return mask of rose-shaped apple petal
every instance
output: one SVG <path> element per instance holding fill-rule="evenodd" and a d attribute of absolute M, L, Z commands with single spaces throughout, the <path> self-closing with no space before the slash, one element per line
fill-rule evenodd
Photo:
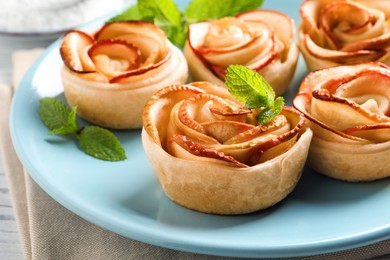
<path fill-rule="evenodd" d="M 390 140 L 390 122 L 386 123 L 385 123 L 373 125 L 366 125 L 353 127 L 348 129 L 344 130 L 344 133 L 351 135 L 356 136 L 360 138 L 368 140 L 372 142 L 377 143 L 385 142 L 389 140 Z"/>
<path fill-rule="evenodd" d="M 157 26 L 151 23 L 143 21 L 108 22 L 94 33 L 77 32 L 66 34 L 60 47 L 65 65 L 60 73 L 64 86 L 64 94 L 69 105 L 76 106 L 78 115 L 90 122 L 101 126 L 119 129 L 127 129 L 140 128 L 142 124 L 142 114 L 144 106 L 151 95 L 163 87 L 173 84 L 183 84 L 188 78 L 188 67 L 183 53 L 169 41 L 164 32 Z M 74 65 L 70 66 L 68 60 L 75 60 Z"/>
<path fill-rule="evenodd" d="M 272 31 L 276 34 L 278 39 L 282 42 L 284 46 L 282 54 L 282 62 L 286 59 L 291 46 L 294 42 L 294 38 L 295 30 L 294 23 L 290 17 L 282 13 L 271 10 L 261 10 L 259 9 L 248 12 L 240 13 L 237 17 L 245 21 L 250 21 L 255 22 L 253 21 L 261 22 L 265 23 L 272 27 Z"/>
<path fill-rule="evenodd" d="M 340 131 L 358 125 L 365 125 L 374 124 L 381 120 L 373 113 L 369 111 L 353 102 L 350 102 L 346 99 L 331 95 L 327 90 L 319 89 L 321 90 L 314 90 L 312 95 L 313 95 L 311 106 L 311 115 L 327 125 L 331 127 Z"/>
<path fill-rule="evenodd" d="M 147 108 L 144 112 L 143 118 L 144 122 L 144 128 L 148 129 L 150 135 L 154 142 L 161 145 L 163 141 L 166 141 L 165 137 L 167 134 L 167 127 L 163 125 L 164 122 L 168 122 L 170 117 L 170 113 L 166 113 L 163 111 L 171 111 L 176 104 L 183 100 L 196 95 L 200 93 L 206 93 L 202 89 L 196 88 L 190 86 L 180 85 L 171 85 L 173 86 L 166 87 L 161 90 L 153 95 L 147 104 Z"/>
<path fill-rule="evenodd" d="M 378 59 L 386 54 L 386 52 L 382 50 L 368 50 L 344 51 L 332 50 L 321 47 L 314 43 L 310 37 L 306 34 L 304 42 L 305 48 L 311 56 L 321 59 L 330 60 L 342 64 L 346 63 L 347 64 L 351 64 L 361 62 L 366 62 Z"/>
<path fill-rule="evenodd" d="M 96 66 L 96 70 L 105 75 L 111 80 L 111 79 L 120 75 L 128 71 L 134 70 L 140 67 L 141 61 L 141 54 L 140 50 L 132 45 L 125 42 L 120 41 L 116 40 L 103 40 L 94 45 L 89 49 L 88 53 L 91 58 Z"/>
<path fill-rule="evenodd" d="M 95 66 L 88 55 L 88 51 L 89 47 L 93 45 L 95 41 L 92 37 L 85 33 L 77 30 L 73 30 L 66 33 L 63 38 L 63 42 L 60 48 L 60 53 L 63 60 L 66 66 L 73 71 L 78 72 L 91 72 L 95 71 Z"/>
<path fill-rule="evenodd" d="M 223 85 L 227 66 L 233 64 L 240 64 L 258 72 L 261 75 L 272 85 L 277 95 L 283 94 L 286 90 L 293 76 L 296 66 L 299 52 L 294 41 L 295 28 L 293 20 L 284 14 L 275 11 L 265 10 L 254 10 L 239 14 L 235 17 L 230 17 L 190 24 L 188 35 L 188 40 L 184 48 L 184 53 L 189 63 L 190 73 L 194 81 L 207 81 L 219 85 Z"/>
<path fill-rule="evenodd" d="M 315 71 L 311 73 L 303 80 L 298 93 L 293 102 L 293 106 L 302 112 L 307 119 L 307 123 L 314 133 L 308 160 L 308 164 L 317 171 L 334 178 L 350 181 L 370 181 L 390 176 L 390 172 L 387 166 L 390 161 L 387 157 L 386 150 L 390 149 L 390 119 L 389 115 L 390 85 L 390 68 L 380 63 L 369 62 L 352 65 L 339 66 Z"/>
<path fill-rule="evenodd" d="M 95 37 L 97 41 L 108 39 L 114 39 L 123 37 L 126 35 L 131 35 L 137 37 L 137 35 L 152 39 L 160 45 L 160 49 L 166 49 L 166 41 L 164 40 L 166 36 L 162 30 L 150 23 L 142 21 L 127 21 L 121 22 L 108 23 L 103 26 L 97 33 L 96 31 Z M 141 47 L 140 45 L 136 47 Z"/>
<path fill-rule="evenodd" d="M 269 123 L 265 125 L 259 125 L 255 127 L 249 129 L 233 136 L 229 139 L 224 142 L 224 144 L 230 144 L 247 142 L 260 136 L 263 136 L 270 133 L 274 135 L 278 135 L 287 131 L 288 131 L 289 127 L 286 117 L 282 116 L 277 116 L 276 118 Z"/>
<path fill-rule="evenodd" d="M 142 133 L 142 140 L 145 151 L 157 174 L 165 194 L 175 202 L 186 207 L 203 212 L 218 214 L 243 214 L 269 207 L 286 197 L 295 186 L 300 177 L 312 134 L 310 129 L 304 129 L 304 116 L 292 108 L 283 108 L 282 114 L 269 124 L 261 127 L 253 120 L 253 114 L 237 109 L 242 104 L 230 96 L 226 88 L 203 82 L 197 82 L 186 85 L 166 87 L 153 95 L 145 107 L 143 116 L 144 126 Z M 237 142 L 226 143 L 236 138 Z M 241 118 L 247 116 L 247 121 Z"/>
<path fill-rule="evenodd" d="M 124 41 L 137 47 L 144 55 L 144 59 L 143 64 L 146 66 L 155 63 L 164 58 L 168 55 L 168 47 L 166 43 L 166 36 L 162 31 L 152 24 L 146 22 L 140 21 L 133 21 L 129 22 L 124 22 L 108 23 L 99 30 L 95 35 L 97 40 L 112 39 L 124 40 Z"/>
<path fill-rule="evenodd" d="M 384 0 L 369 1 L 361 0 L 337 0 L 333 1 L 325 0 L 307 0 L 302 3 L 300 8 L 301 22 L 299 29 L 299 44 L 307 66 L 310 71 L 347 64 L 355 64 L 363 62 L 375 61 L 390 64 L 390 5 Z"/>
<path fill-rule="evenodd" d="M 206 131 L 206 133 L 216 139 L 221 143 L 225 143 L 228 140 L 237 135 L 250 129 L 254 128 L 254 126 L 247 124 L 239 122 L 233 121 L 228 122 L 224 121 L 214 121 L 212 122 L 208 122 L 202 123 L 202 125 Z"/>
<path fill-rule="evenodd" d="M 231 64 L 241 64 L 246 65 L 252 69 L 258 70 L 270 63 L 277 54 L 275 48 L 274 31 L 265 23 L 261 21 L 254 22 L 249 20 L 246 24 L 233 17 L 209 22 L 194 23 L 189 26 L 189 44 L 197 55 L 202 59 L 206 66 L 213 68 L 220 77 L 224 78 L 226 71 L 226 67 Z"/>
<path fill-rule="evenodd" d="M 112 79 L 111 82 L 116 83 L 125 83 L 131 81 L 132 76 L 141 74 L 158 67 L 168 61 L 170 57 L 170 49 L 167 44 L 165 34 L 155 26 L 149 23 L 140 21 L 133 21 L 129 22 L 125 22 L 109 23 L 102 27 L 95 35 L 96 39 L 101 41 L 107 39 L 113 39 L 126 42 L 134 46 L 140 50 L 142 58 L 142 62 L 137 70 L 130 71 Z"/>
<path fill-rule="evenodd" d="M 301 5 L 300 10 L 301 22 L 299 30 L 301 32 L 303 31 L 308 33 L 314 42 L 320 43 L 324 43 L 324 36 L 317 25 L 318 24 L 317 19 L 317 15 L 320 4 L 320 1 L 304 1 Z"/>
<path fill-rule="evenodd" d="M 253 165 L 266 161 L 284 152 L 294 144 L 298 133 L 304 124 L 304 117 L 296 111 L 284 106 L 282 113 L 272 121 L 263 127 L 257 127 L 244 132 L 228 140 L 219 148 L 216 150 L 232 155 L 240 161 Z"/>
<path fill-rule="evenodd" d="M 212 162 L 220 164 L 227 165 L 234 167 L 246 168 L 248 166 L 238 161 L 233 157 L 217 151 L 216 150 L 208 149 L 192 141 L 185 136 L 181 135 L 175 135 L 169 139 L 167 147 L 169 152 L 176 157 L 186 159 L 199 159 L 201 156 L 200 160 L 208 162 Z"/>
<path fill-rule="evenodd" d="M 335 49 L 340 49 L 342 46 L 342 42 L 339 42 L 339 39 L 345 42 L 349 43 L 350 33 L 359 33 L 356 40 L 366 40 L 366 37 L 374 37 L 379 35 L 368 35 L 365 33 L 362 34 L 358 31 L 367 31 L 371 29 L 371 25 L 375 22 L 375 17 L 362 6 L 349 2 L 337 0 L 327 5 L 322 11 L 320 22 L 320 27 L 324 32 L 328 43 Z"/>
<path fill-rule="evenodd" d="M 387 33 L 373 39 L 369 39 L 364 41 L 351 43 L 345 45 L 341 50 L 342 51 L 356 51 L 364 49 L 371 50 L 386 49 L 390 44 L 390 32 Z"/>
<path fill-rule="evenodd" d="M 386 0 L 355 0 L 356 2 L 371 8 L 373 9 L 380 10 L 387 16 L 385 17 L 390 17 L 390 6 L 388 1 Z"/>
<path fill-rule="evenodd" d="M 139 69 L 135 69 L 121 74 L 116 77 L 111 79 L 112 84 L 113 83 L 122 83 L 122 84 L 126 83 L 131 82 L 135 79 L 131 78 L 134 76 L 140 75 L 147 72 L 152 70 L 156 70 L 156 73 L 158 73 L 158 68 L 163 65 L 163 64 L 168 62 L 171 57 L 171 54 L 168 54 L 162 59 L 155 63 L 151 64 L 147 66 L 143 65 L 141 65 Z"/>
<path fill-rule="evenodd" d="M 256 31 L 250 30 L 239 20 L 231 17 L 221 19 L 209 22 L 203 22 L 190 24 L 189 29 L 189 38 L 191 46 L 203 54 L 214 53 L 224 53 L 235 50 L 241 49 L 256 40 L 260 35 Z"/>

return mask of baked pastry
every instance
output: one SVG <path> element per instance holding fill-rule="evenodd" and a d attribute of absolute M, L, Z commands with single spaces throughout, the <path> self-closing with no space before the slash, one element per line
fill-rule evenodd
<path fill-rule="evenodd" d="M 364 62 L 380 62 L 390 65 L 390 6 L 387 0 L 336 0 L 332 1 L 328 0 L 307 0 L 302 3 L 300 8 L 301 22 L 298 32 L 299 37 L 299 46 L 309 70 L 311 71 L 341 65 L 349 65 Z"/>
<path fill-rule="evenodd" d="M 108 23 L 101 27 L 97 32 L 90 34 L 77 30 L 70 31 L 65 34 L 59 51 L 64 62 L 61 74 L 66 99 L 70 106 L 77 106 L 77 113 L 86 120 L 101 126 L 117 129 L 141 128 L 142 124 L 142 114 L 144 106 L 151 95 L 160 89 L 170 84 L 181 84 L 186 82 L 188 75 L 188 69 L 186 61 L 180 49 L 171 44 L 162 30 L 151 23 L 140 21 L 129 21 Z"/>
<path fill-rule="evenodd" d="M 311 138 L 311 130 L 304 128 L 304 117 L 292 108 L 284 107 L 280 114 L 267 124 L 261 125 L 255 123 L 253 111 L 243 107 L 243 104 L 233 99 L 226 88 L 205 82 L 196 82 L 186 85 L 174 85 L 166 87 L 153 95 L 147 104 L 143 115 L 144 127 L 142 133 L 142 140 L 144 149 L 158 176 L 165 194 L 171 199 L 182 206 L 202 212 L 218 214 L 240 214 L 252 212 L 269 207 L 282 200 L 293 190 L 301 175 L 305 162 Z"/>
<path fill-rule="evenodd" d="M 184 54 L 188 63 L 192 81 L 206 81 L 219 85 L 223 85 L 227 66 L 233 64 L 243 65 L 256 71 L 266 79 L 275 90 L 276 95 L 281 95 L 286 91 L 293 77 L 298 59 L 299 51 L 294 41 L 295 31 L 294 21 L 285 14 L 271 10 L 263 10 L 260 9 L 241 13 L 234 17 L 225 18 L 190 24 L 189 27 L 188 39 L 184 48 Z"/>
<path fill-rule="evenodd" d="M 293 106 L 304 114 L 307 119 L 307 125 L 313 130 L 313 137 L 308 158 L 308 165 L 318 172 L 334 178 L 349 181 L 370 181 L 390 176 L 390 153 L 390 68 L 380 63 L 361 63 L 363 64 L 340 66 L 316 71 L 309 74 L 303 81 L 300 87 L 299 92 L 293 101 Z"/>

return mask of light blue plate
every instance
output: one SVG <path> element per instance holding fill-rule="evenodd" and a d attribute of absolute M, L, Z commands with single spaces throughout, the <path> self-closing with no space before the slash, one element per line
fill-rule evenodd
<path fill-rule="evenodd" d="M 11 111 L 11 133 L 16 151 L 26 169 L 37 183 L 52 197 L 67 208 L 92 223 L 127 237 L 155 245 L 186 251 L 216 255 L 248 257 L 287 257 L 320 254 L 359 247 L 390 238 L 390 180 L 354 184 L 336 181 L 314 173 L 309 169 L 305 169 L 302 180 L 288 198 L 274 207 L 257 213 L 240 216 L 220 216 L 198 213 L 179 206 L 172 202 L 163 194 L 153 169 L 146 157 L 143 150 L 139 131 L 115 132 L 126 149 L 128 160 L 121 162 L 108 162 L 95 159 L 86 155 L 71 141 L 60 137 L 48 135 L 48 131 L 37 115 L 39 99 L 45 96 L 56 96 L 63 99 L 59 70 L 62 63 L 59 54 L 59 40 L 44 53 L 28 72 L 15 95 Z M 282 0 L 267 0 L 264 7 L 284 10 L 294 18 L 298 25 L 298 1 Z M 301 59 L 290 91 L 286 96 L 289 103 L 307 71 Z M 182 8 L 186 4 L 181 2 Z"/>

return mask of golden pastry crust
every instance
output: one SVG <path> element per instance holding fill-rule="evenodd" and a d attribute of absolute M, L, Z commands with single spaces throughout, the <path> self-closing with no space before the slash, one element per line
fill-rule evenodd
<path fill-rule="evenodd" d="M 372 61 L 381 62 L 390 65 L 390 7 L 387 0 L 379 0 L 375 1 L 367 0 L 307 0 L 302 3 L 300 8 L 301 22 L 298 31 L 299 47 L 304 58 L 307 66 L 310 71 L 342 65 L 348 65 Z"/>
<path fill-rule="evenodd" d="M 361 63 L 363 64 L 341 66 L 312 72 L 304 79 L 297 95 L 293 101 L 293 106 L 304 114 L 307 119 L 306 125 L 313 130 L 313 137 L 308 158 L 308 165 L 322 174 L 338 179 L 349 181 L 370 181 L 390 176 L 390 171 L 388 167 L 390 160 L 388 153 L 390 146 L 390 87 L 390 69 L 381 63 Z"/>
<path fill-rule="evenodd" d="M 167 85 L 185 83 L 188 76 L 188 69 L 186 60 L 181 50 L 171 44 L 159 28 L 148 22 L 122 22 L 107 24 L 92 36 L 80 31 L 71 31 L 65 35 L 60 49 L 64 64 L 61 74 L 66 99 L 70 106 L 77 106 L 77 114 L 88 121 L 101 126 L 117 129 L 130 129 L 142 127 L 142 112 L 147 101 L 155 92 Z"/>
<path fill-rule="evenodd" d="M 294 75 L 299 55 L 299 51 L 294 41 L 295 29 L 294 21 L 286 15 L 272 10 L 255 10 L 239 14 L 235 17 L 223 18 L 222 19 L 190 24 L 189 29 L 188 40 L 184 48 L 184 53 L 188 62 L 192 81 L 206 81 L 219 85 L 223 85 L 227 66 L 233 64 L 238 64 L 243 65 L 255 70 L 267 80 L 274 89 L 277 95 L 283 94 L 287 89 Z"/>
<path fill-rule="evenodd" d="M 167 87 L 152 96 L 146 107 L 143 116 L 144 124 L 142 139 L 144 149 L 158 176 L 163 189 L 167 196 L 182 206 L 202 212 L 217 214 L 242 214 L 252 212 L 272 206 L 286 197 L 294 188 L 300 178 L 306 159 L 312 134 L 310 129 L 305 129 L 303 125 L 304 118 L 293 109 L 285 107 L 281 115 L 265 126 L 248 123 L 251 114 L 242 109 L 242 105 L 233 99 L 226 89 L 206 82 L 197 82 L 186 85 L 176 85 Z"/>

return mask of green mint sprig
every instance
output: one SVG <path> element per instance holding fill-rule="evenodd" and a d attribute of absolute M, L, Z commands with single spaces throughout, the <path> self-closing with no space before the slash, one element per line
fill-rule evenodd
<path fill-rule="evenodd" d="M 107 22 L 113 22 L 131 20 L 143 20 L 151 22 L 158 26 L 164 31 L 171 42 L 180 47 L 183 47 L 187 37 L 188 28 L 188 24 L 191 23 L 231 16 L 235 15 L 242 12 L 258 8 L 262 5 L 263 0 L 242 1 L 226 0 L 213 1 L 205 0 L 192 0 L 183 12 L 177 7 L 173 0 L 138 0 L 137 4 L 124 11 L 124 12 L 108 20 Z"/>
<path fill-rule="evenodd" d="M 188 22 L 190 23 L 207 20 L 216 19 L 224 17 L 234 16 L 239 13 L 246 11 L 251 10 L 258 8 L 263 4 L 263 0 L 240 1 L 234 0 L 221 0 L 217 1 L 203 0 L 192 0 L 184 12 L 185 17 L 186 17 Z"/>
<path fill-rule="evenodd" d="M 265 124 L 269 122 L 279 114 L 282 110 L 284 105 L 284 101 L 283 97 L 277 97 L 275 100 L 275 92 L 265 79 L 255 71 L 241 65 L 231 65 L 227 67 L 227 73 L 225 79 L 225 83 L 231 95 L 241 102 L 245 103 L 245 106 L 250 109 L 259 110 L 255 117 L 260 124 Z"/>
<path fill-rule="evenodd" d="M 76 119 L 77 106 L 70 109 L 61 101 L 54 98 L 44 98 L 40 100 L 39 113 L 41 120 L 46 127 L 51 130 L 48 134 L 55 135 L 62 135 L 64 136 L 75 135 L 79 141 L 80 148 L 89 155 L 102 160 L 113 161 L 126 160 L 126 154 L 124 149 L 114 134 L 106 129 L 96 126 L 88 126 L 81 128 L 79 126 Z"/>

